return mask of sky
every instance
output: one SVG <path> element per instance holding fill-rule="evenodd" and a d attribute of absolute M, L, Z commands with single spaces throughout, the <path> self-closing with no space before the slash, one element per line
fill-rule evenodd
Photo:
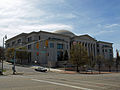
<path fill-rule="evenodd" d="M 120 4 L 120 0 L 0 0 L 0 37 L 1 35 L 0 43 L 1 47 L 3 43 L 2 40 L 5 35 L 7 35 L 8 39 L 16 35 L 24 32 L 25 33 L 30 33 L 28 32 L 36 31 L 36 32 L 41 30 L 51 32 L 58 30 L 63 29 L 71 31 L 77 35 L 88 34 L 98 40 L 115 43 L 113 44 L 114 52 L 114 57 L 116 54 L 115 50 L 117 49 L 120 50 Z"/>

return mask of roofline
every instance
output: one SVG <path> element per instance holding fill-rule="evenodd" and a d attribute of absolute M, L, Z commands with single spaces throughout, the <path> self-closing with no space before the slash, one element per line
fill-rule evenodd
<path fill-rule="evenodd" d="M 45 33 L 57 35 L 68 37 L 70 38 L 71 37 L 66 35 L 55 33 L 43 31 L 39 31 L 40 34 L 40 32 Z"/>
<path fill-rule="evenodd" d="M 88 36 L 94 40 L 94 41 L 98 41 L 96 39 L 87 34 L 83 34 L 85 35 L 75 36 L 72 38 L 77 37 Z"/>
<path fill-rule="evenodd" d="M 19 34 L 5 41 L 8 42 L 11 40 L 20 36 L 27 35 L 27 33 L 23 33 Z"/>
<path fill-rule="evenodd" d="M 45 33 L 57 35 L 68 37 L 71 37 L 66 35 L 54 33 L 50 32 L 42 31 L 41 30 L 37 32 L 34 31 L 29 33 L 22 33 L 15 36 L 5 41 L 8 42 L 13 39 L 18 37 L 21 36 L 25 35 L 28 36 L 31 34 L 38 34 L 42 32 L 43 33 Z"/>
<path fill-rule="evenodd" d="M 102 43 L 113 44 L 113 43 L 102 41 L 97 41 L 98 43 Z"/>

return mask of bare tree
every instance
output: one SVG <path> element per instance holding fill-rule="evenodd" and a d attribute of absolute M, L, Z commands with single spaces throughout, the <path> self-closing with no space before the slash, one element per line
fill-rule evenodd
<path fill-rule="evenodd" d="M 88 59 L 89 61 L 87 50 L 84 48 L 86 47 L 84 47 L 80 44 L 76 44 L 71 46 L 70 55 L 70 62 L 76 66 L 77 67 L 76 71 L 79 72 L 79 67 L 83 66 L 87 64 L 88 64 Z"/>
<path fill-rule="evenodd" d="M 101 71 L 101 67 L 102 65 L 105 61 L 104 57 L 100 55 L 97 56 L 97 61 L 96 62 L 98 66 L 99 74 Z"/>
<path fill-rule="evenodd" d="M 19 62 L 19 59 L 22 65 L 23 60 L 27 60 L 29 56 L 29 52 L 28 52 L 24 49 L 19 49 L 17 50 L 16 51 L 16 58 Z M 12 58 L 13 61 L 15 53 L 15 49 L 13 48 L 8 48 L 6 51 L 6 57 L 9 62 Z M 20 50 L 21 50 L 21 51 L 20 52 Z M 22 52 L 22 50 L 23 50 L 23 51 Z"/>
<path fill-rule="evenodd" d="M 111 72 L 111 67 L 112 67 L 114 63 L 113 59 L 107 59 L 106 61 L 105 59 L 105 64 L 108 68 L 108 71 Z"/>
<path fill-rule="evenodd" d="M 93 69 L 95 66 L 96 63 L 95 58 L 94 58 L 92 53 L 90 53 L 89 58 L 89 64 L 90 68 Z M 93 70 L 90 71 L 92 72 L 90 73 L 93 73 Z"/>
<path fill-rule="evenodd" d="M 116 50 L 117 55 L 116 62 L 116 72 L 118 72 L 118 66 L 120 62 L 120 59 L 119 52 L 120 51 Z"/>

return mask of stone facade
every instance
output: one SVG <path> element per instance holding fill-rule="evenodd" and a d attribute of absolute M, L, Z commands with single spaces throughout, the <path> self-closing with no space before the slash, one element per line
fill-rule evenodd
<path fill-rule="evenodd" d="M 27 33 L 23 33 L 16 36 L 6 41 L 6 48 L 16 48 L 22 46 L 22 47 L 26 47 L 29 52 L 31 52 L 29 63 L 34 63 L 34 61 L 36 61 L 41 65 L 49 65 L 54 67 L 55 65 L 56 67 L 56 63 L 62 61 L 58 58 L 61 54 L 65 55 L 64 54 L 66 50 L 68 52 L 68 56 L 70 57 L 69 53 L 71 44 L 76 43 L 80 43 L 85 47 L 87 48 L 88 52 L 88 54 L 92 53 L 94 58 L 95 57 L 98 55 L 101 55 L 105 57 L 107 59 L 112 59 L 113 57 L 113 52 L 112 43 L 105 42 L 99 41 L 98 41 L 90 36 L 89 35 L 85 35 L 77 36 L 71 32 L 66 30 L 57 30 L 59 31 L 51 32 L 53 33 L 43 31 Z M 105 52 L 101 51 L 104 49 Z"/>

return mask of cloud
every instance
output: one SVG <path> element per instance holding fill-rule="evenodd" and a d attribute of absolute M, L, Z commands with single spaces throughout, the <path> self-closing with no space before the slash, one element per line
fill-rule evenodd
<path fill-rule="evenodd" d="M 120 26 L 120 24 L 112 24 L 110 25 L 105 25 L 105 28 L 109 28 L 118 27 Z"/>
<path fill-rule="evenodd" d="M 51 12 L 48 10 L 49 8 L 46 9 L 45 7 L 52 5 L 59 5 L 65 3 L 65 0 L 49 0 L 51 1 L 45 0 L 0 0 L 0 36 L 3 37 L 7 34 L 8 36 L 8 38 L 10 38 L 14 36 L 23 32 L 28 33 L 34 31 L 41 31 L 39 30 L 52 31 L 61 29 L 65 29 L 72 30 L 73 28 L 73 26 L 71 25 L 61 23 L 53 22 L 48 22 L 52 20 L 52 21 L 56 18 L 72 18 L 76 17 L 74 15 L 70 13 L 66 13 L 60 14 L 59 13 L 55 14 L 54 12 Z M 2 45 L 2 39 L 0 39 L 0 45 Z"/>
<path fill-rule="evenodd" d="M 94 36 L 95 36 L 108 33 L 113 33 L 115 31 L 113 30 L 101 30 L 101 31 L 89 32 L 89 34 L 90 34 Z"/>
<path fill-rule="evenodd" d="M 16 35 L 24 32 L 25 33 L 29 33 L 33 31 L 38 31 L 42 30 L 52 32 L 53 31 L 62 29 L 73 30 L 73 26 L 69 25 L 61 24 L 48 24 L 44 25 L 23 25 L 25 26 L 20 25 L 16 26 L 2 27 L 0 29 L 0 36 L 3 37 L 5 36 L 3 35 L 7 35 L 8 37 L 8 39 Z M 0 39 L 0 43 L 1 41 L 0 45 L 2 45 L 2 39 Z"/>
<path fill-rule="evenodd" d="M 51 31 L 57 30 L 64 29 L 72 30 L 74 28 L 72 26 L 63 24 L 49 24 L 45 25 L 33 25 L 23 26 L 19 26 L 18 29 L 21 30 L 26 31 L 24 30 L 28 31 L 28 32 L 33 30 L 38 31 L 40 30 Z"/>
<path fill-rule="evenodd" d="M 70 25 L 60 24 L 47 24 L 45 25 L 27 25 L 21 26 L 23 25 L 14 26 L 4 27 L 0 28 L 0 30 L 2 33 L 0 33 L 1 34 L 3 33 L 8 34 L 12 33 L 15 34 L 15 33 L 18 34 L 23 32 L 28 33 L 32 31 L 41 31 L 39 30 L 51 31 L 63 29 L 72 30 L 73 28 L 74 27 Z"/>

